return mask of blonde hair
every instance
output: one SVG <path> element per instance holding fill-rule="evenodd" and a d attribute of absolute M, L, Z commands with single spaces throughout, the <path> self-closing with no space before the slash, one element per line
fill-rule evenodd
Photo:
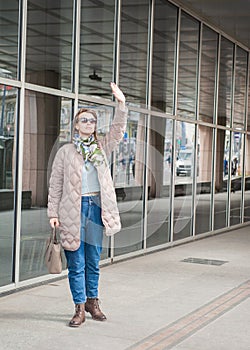
<path fill-rule="evenodd" d="M 79 134 L 78 130 L 76 128 L 77 123 L 78 123 L 80 118 L 79 118 L 81 114 L 86 113 L 90 113 L 97 121 L 97 112 L 96 114 L 95 110 L 86 108 L 82 108 L 78 110 L 78 111 L 74 117 L 73 122 L 72 132 L 72 136 L 73 138 L 75 134 Z M 93 134 L 94 134 L 95 139 L 97 139 L 96 130 L 95 130 Z"/>

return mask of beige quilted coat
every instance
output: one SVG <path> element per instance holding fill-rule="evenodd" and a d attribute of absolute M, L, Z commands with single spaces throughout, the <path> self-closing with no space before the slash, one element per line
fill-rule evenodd
<path fill-rule="evenodd" d="M 82 169 L 84 161 L 82 155 L 77 152 L 72 142 L 63 146 L 58 150 L 53 163 L 49 186 L 48 207 L 48 217 L 53 218 L 58 217 L 60 224 L 60 236 L 62 245 L 64 249 L 73 251 L 78 249 L 80 244 L 81 196 Z M 109 132 L 103 138 L 98 141 L 103 152 L 105 161 L 97 167 L 98 178 L 100 183 L 102 214 L 102 219 L 107 237 L 120 231 L 121 227 L 120 219 L 113 182 L 110 172 L 107 158 L 111 153 L 122 138 L 126 128 L 127 116 L 127 108 L 122 106 L 117 106 L 115 116 Z"/>

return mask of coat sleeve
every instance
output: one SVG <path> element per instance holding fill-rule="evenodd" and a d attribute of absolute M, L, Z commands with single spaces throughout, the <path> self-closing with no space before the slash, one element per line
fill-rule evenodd
<path fill-rule="evenodd" d="M 53 162 L 51 175 L 50 178 L 49 184 L 48 205 L 48 209 L 47 213 L 49 218 L 58 218 L 59 214 L 59 205 L 62 195 L 63 190 L 64 170 L 64 151 L 63 147 L 58 150 L 58 151 Z"/>
<path fill-rule="evenodd" d="M 109 157 L 112 152 L 119 143 L 121 140 L 123 136 L 126 129 L 127 122 L 128 110 L 126 106 L 121 104 L 118 104 L 115 111 L 115 115 L 111 126 L 109 131 L 101 141 L 102 146 L 105 152 L 107 157 Z"/>

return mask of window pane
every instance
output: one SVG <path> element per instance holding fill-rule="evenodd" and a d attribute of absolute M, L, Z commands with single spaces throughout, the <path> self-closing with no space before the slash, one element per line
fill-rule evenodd
<path fill-rule="evenodd" d="M 245 182 L 244 201 L 244 222 L 250 221 L 250 136 L 248 133 L 246 136 L 246 149 L 245 168 Z"/>
<path fill-rule="evenodd" d="M 0 112 L 1 110 L 0 119 L 0 245 L 1 249 L 0 258 L 0 286 L 6 285 L 12 282 L 13 245 L 14 227 L 14 206 L 15 158 L 16 160 L 15 145 L 16 140 L 15 137 L 17 102 L 17 90 L 10 86 L 1 85 L 0 88 Z M 24 201 L 29 199 L 24 192 L 23 195 Z"/>
<path fill-rule="evenodd" d="M 115 256 L 142 249 L 142 239 L 143 219 L 142 215 L 143 201 L 144 165 L 145 139 L 145 116 L 137 112 L 130 111 L 127 127 L 124 137 L 117 148 L 115 155 L 114 178 L 119 209 L 122 222 L 122 228 L 121 232 L 115 235 Z"/>
<path fill-rule="evenodd" d="M 122 5 L 121 41 L 120 52 L 120 84 L 124 91 L 126 91 L 127 100 L 130 102 L 139 103 L 143 108 L 146 100 L 146 86 L 147 64 L 147 52 L 148 30 L 148 22 L 149 2 L 145 0 L 140 1 L 140 4 L 136 4 L 133 0 L 123 0 Z"/>
<path fill-rule="evenodd" d="M 25 107 L 23 162 L 23 180 L 22 187 L 23 193 L 29 193 L 29 202 L 23 207 L 21 217 L 21 240 L 20 263 L 20 279 L 24 280 L 42 275 L 47 274 L 47 270 L 44 264 L 44 256 L 46 240 L 50 232 L 49 220 L 47 216 L 48 182 L 50 175 L 52 163 L 57 150 L 65 140 L 64 136 L 65 134 L 65 115 L 71 115 L 72 111 L 72 105 L 70 100 L 64 99 L 59 97 L 27 90 L 25 97 L 26 102 Z"/>
<path fill-rule="evenodd" d="M 214 208 L 214 229 L 216 230 L 222 228 L 227 227 L 227 213 L 228 201 L 227 197 L 228 185 L 229 163 L 230 141 L 230 133 L 231 132 L 219 129 L 217 131 L 217 145 L 216 154 L 215 183 Z"/>
<path fill-rule="evenodd" d="M 172 132 L 173 124 L 172 120 L 151 116 L 151 124 L 149 132 L 149 152 L 148 175 L 149 197 L 147 217 L 147 247 L 154 246 L 169 242 L 170 238 L 169 226 L 170 214 L 170 203 L 171 181 L 172 151 Z"/>
<path fill-rule="evenodd" d="M 177 20 L 177 8 L 165 1 L 157 0 L 155 6 L 154 30 L 153 47 L 152 85 L 152 106 L 165 112 L 173 114 L 173 102 L 174 80 L 175 61 Z"/>
<path fill-rule="evenodd" d="M 1 58 L 0 65 L 0 76 L 8 78 L 17 78 L 18 47 L 18 26 L 19 6 L 18 1 L 14 0 L 9 0 L 7 1 L 1 1 L 0 6 L 0 11 L 1 15 L 0 18 L 0 39 L 1 43 L 0 48 L 0 54 Z"/>
<path fill-rule="evenodd" d="M 230 226 L 241 223 L 241 212 L 242 204 L 241 200 L 242 182 L 242 178 L 243 144 L 243 135 L 237 131 L 232 133 L 231 168 L 231 185 L 230 208 Z"/>
<path fill-rule="evenodd" d="M 200 87 L 200 105 L 199 118 L 204 121 L 212 123 L 214 115 L 215 80 L 216 70 L 217 48 L 217 44 L 218 34 L 213 31 L 207 27 L 203 26 L 202 50 L 201 59 Z"/>
<path fill-rule="evenodd" d="M 27 28 L 26 79 L 28 82 L 53 88 L 71 90 L 71 72 L 72 50 L 73 7 L 73 0 L 48 1 L 38 0 L 28 0 Z"/>
<path fill-rule="evenodd" d="M 174 207 L 174 240 L 176 240 L 188 237 L 192 234 L 192 199 L 193 187 L 192 183 L 194 163 L 194 149 L 195 125 L 183 122 L 177 122 L 176 127 L 176 137 L 177 143 L 176 148 L 177 152 L 176 167 L 175 190 Z"/>
<path fill-rule="evenodd" d="M 182 12 L 181 20 L 180 41 L 179 62 L 178 85 L 178 116 L 186 117 L 194 119 L 195 115 L 197 92 L 197 73 L 198 51 L 199 29 L 199 22 L 194 19 L 188 15 Z"/>
<path fill-rule="evenodd" d="M 81 10 L 81 34 L 80 57 L 80 92 L 85 94 L 105 96 L 110 99 L 111 97 L 109 84 L 113 78 L 113 57 L 114 35 L 115 0 L 99 1 L 86 0 L 88 1 L 82 1 Z"/>
<path fill-rule="evenodd" d="M 247 118 L 247 131 L 250 131 L 250 81 L 249 79 L 248 94 L 248 103 Z"/>
<path fill-rule="evenodd" d="M 246 83 L 247 73 L 247 52 L 242 49 L 238 47 L 237 46 L 236 56 L 235 79 L 234 103 L 234 110 L 233 121 L 234 121 L 233 125 L 234 127 L 242 130 L 244 128 L 245 108 Z"/>
<path fill-rule="evenodd" d="M 225 126 L 230 126 L 231 118 L 231 102 L 232 80 L 233 58 L 233 43 L 222 37 L 221 41 L 220 64 L 219 85 L 218 108 L 218 124 Z"/>
<path fill-rule="evenodd" d="M 198 128 L 198 147 L 197 170 L 197 178 L 196 201 L 196 224 L 195 233 L 200 234 L 211 230 L 210 223 L 211 200 L 212 178 L 212 149 L 213 133 L 213 129 L 205 126 L 199 125 Z"/>

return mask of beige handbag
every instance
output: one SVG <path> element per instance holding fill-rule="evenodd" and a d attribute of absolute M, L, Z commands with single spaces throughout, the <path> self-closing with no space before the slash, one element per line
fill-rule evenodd
<path fill-rule="evenodd" d="M 57 241 L 56 227 L 53 227 L 50 235 L 46 242 L 46 249 L 44 259 L 45 257 L 45 263 L 47 267 L 50 274 L 60 274 L 62 271 L 62 264 L 61 245 L 58 239 Z"/>

